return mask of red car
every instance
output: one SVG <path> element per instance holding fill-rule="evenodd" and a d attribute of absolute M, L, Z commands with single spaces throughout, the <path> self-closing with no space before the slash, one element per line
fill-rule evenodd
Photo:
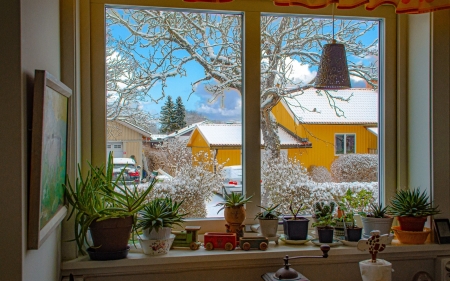
<path fill-rule="evenodd" d="M 204 234 L 204 247 L 208 250 L 212 250 L 215 248 L 219 248 L 224 249 L 228 251 L 234 250 L 236 247 L 236 233 L 227 233 L 213 232 L 209 232 Z"/>

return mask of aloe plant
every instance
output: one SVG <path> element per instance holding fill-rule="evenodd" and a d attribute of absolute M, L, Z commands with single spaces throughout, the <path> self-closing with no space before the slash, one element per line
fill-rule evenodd
<path fill-rule="evenodd" d="M 90 225 L 94 221 L 100 221 L 112 218 L 121 218 L 133 216 L 133 228 L 135 229 L 136 216 L 137 212 L 143 208 L 146 197 L 155 185 L 156 181 L 152 181 L 146 189 L 142 191 L 138 191 L 137 187 L 130 188 L 123 182 L 119 182 L 125 170 L 122 170 L 120 175 L 116 180 L 112 180 L 113 172 L 113 158 L 111 153 L 108 158 L 108 163 L 105 169 L 104 165 L 97 167 L 89 164 L 90 169 L 84 178 L 82 174 L 80 165 L 78 165 L 78 175 L 74 188 L 69 179 L 64 186 L 65 190 L 65 197 L 69 205 L 73 207 L 69 216 L 68 220 L 75 214 L 75 240 L 81 253 L 86 254 L 83 248 L 84 243 L 88 243 L 86 235 Z"/>
<path fill-rule="evenodd" d="M 272 205 L 268 207 L 261 206 L 257 206 L 264 210 L 265 211 L 260 212 L 256 214 L 255 219 L 257 218 L 264 219 L 273 219 L 278 218 L 279 214 L 280 215 L 282 214 L 274 209 L 278 208 L 281 205 L 279 204 L 275 205 Z"/>
<path fill-rule="evenodd" d="M 416 188 L 413 190 L 401 190 L 397 192 L 391 200 L 391 206 L 389 207 L 387 212 L 391 215 L 396 216 L 424 217 L 426 216 L 439 214 L 438 206 L 434 208 L 430 202 L 429 203 L 429 199 L 424 190 L 421 194 L 420 189 Z"/>
<path fill-rule="evenodd" d="M 235 207 L 242 206 L 247 203 L 251 203 L 250 199 L 254 196 L 253 195 L 247 198 L 242 194 L 238 193 L 231 192 L 230 194 L 225 194 L 225 201 L 219 203 L 215 205 L 217 206 L 221 206 L 217 213 L 218 213 L 226 207 Z"/>
<path fill-rule="evenodd" d="M 138 221 L 136 227 L 143 230 L 148 229 L 151 231 L 154 229 L 158 232 L 161 227 L 171 227 L 174 225 L 181 225 L 187 213 L 179 214 L 179 208 L 184 201 L 178 202 L 174 201 L 169 197 L 165 198 L 159 198 L 155 199 L 144 205 L 144 207 L 138 213 Z"/>

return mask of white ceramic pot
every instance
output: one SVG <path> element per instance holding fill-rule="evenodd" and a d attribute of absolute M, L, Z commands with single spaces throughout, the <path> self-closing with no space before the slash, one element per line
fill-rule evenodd
<path fill-rule="evenodd" d="M 259 219 L 260 227 L 260 231 L 263 237 L 274 237 L 277 235 L 278 225 L 278 219 Z"/>
<path fill-rule="evenodd" d="M 382 259 L 377 259 L 375 263 L 371 263 L 371 259 L 359 262 L 360 271 L 363 281 L 392 281 L 392 264 L 389 262 Z"/>
<path fill-rule="evenodd" d="M 161 240 L 170 238 L 172 228 L 168 227 L 162 227 L 157 231 L 154 228 L 150 233 L 148 228 L 143 231 L 143 236 L 145 240 Z"/>
<path fill-rule="evenodd" d="M 170 236 L 168 239 L 156 240 L 149 240 L 139 239 L 140 244 L 142 249 L 145 254 L 150 255 L 160 255 L 167 254 L 174 240 L 175 236 L 175 234 L 170 234 Z"/>
<path fill-rule="evenodd" d="M 370 232 L 374 230 L 378 230 L 380 231 L 380 235 L 386 234 L 390 234 L 391 229 L 393 221 L 394 218 L 381 218 L 365 217 L 361 217 L 362 222 L 363 226 L 363 234 L 366 238 L 370 236 Z"/>

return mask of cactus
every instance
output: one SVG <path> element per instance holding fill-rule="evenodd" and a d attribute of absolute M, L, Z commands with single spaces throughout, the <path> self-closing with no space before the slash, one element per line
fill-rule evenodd
<path fill-rule="evenodd" d="M 329 203 L 323 202 L 325 201 L 319 201 L 321 202 L 316 202 L 314 205 L 314 211 L 315 217 L 319 219 L 319 218 L 324 217 L 328 215 L 330 215 L 334 213 L 336 207 L 336 203 L 332 201 Z"/>

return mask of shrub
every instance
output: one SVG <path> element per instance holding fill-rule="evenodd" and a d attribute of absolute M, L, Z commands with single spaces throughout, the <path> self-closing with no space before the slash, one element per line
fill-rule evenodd
<path fill-rule="evenodd" d="M 333 179 L 337 182 L 374 182 L 378 180 L 378 155 L 372 154 L 349 154 L 347 155 L 342 155 L 332 163 L 331 167 L 331 171 Z"/>
<path fill-rule="evenodd" d="M 319 166 L 311 165 L 309 169 L 309 174 L 311 178 L 313 181 L 318 183 L 331 182 L 333 181 L 331 174 L 326 167 L 322 166 Z"/>

